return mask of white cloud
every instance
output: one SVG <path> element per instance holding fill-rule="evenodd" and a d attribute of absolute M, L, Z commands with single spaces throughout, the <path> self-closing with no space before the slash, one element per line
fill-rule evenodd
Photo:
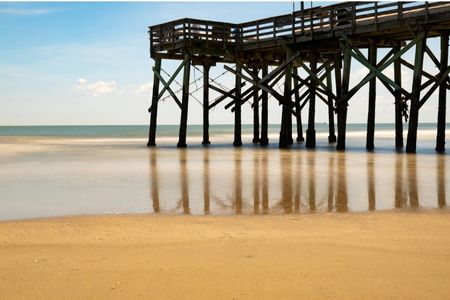
<path fill-rule="evenodd" d="M 78 78 L 78 84 L 76 87 L 77 90 L 82 91 L 89 95 L 96 96 L 100 96 L 106 94 L 112 93 L 117 91 L 117 83 L 114 81 L 98 81 L 91 84 L 88 84 L 86 79 L 82 78 Z"/>
<path fill-rule="evenodd" d="M 139 86 L 135 91 L 136 94 L 147 94 L 151 93 L 153 85 L 151 84 L 153 83 L 147 83 Z"/>
<path fill-rule="evenodd" d="M 20 8 L 2 8 L 4 9 L 0 9 L 0 14 L 17 15 L 28 16 L 37 15 L 41 15 L 51 13 L 55 11 L 51 9 L 40 9 Z"/>

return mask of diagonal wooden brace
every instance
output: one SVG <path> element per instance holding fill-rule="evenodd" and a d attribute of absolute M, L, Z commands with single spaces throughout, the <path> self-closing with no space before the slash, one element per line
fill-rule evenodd
<path fill-rule="evenodd" d="M 430 89 L 427 93 L 422 99 L 419 103 L 419 109 L 421 108 L 433 93 L 440 85 L 441 83 L 445 81 L 447 77 L 450 72 L 450 67 L 448 67 L 443 74 L 440 74 L 440 77 Z"/>
<path fill-rule="evenodd" d="M 182 69 L 185 66 L 186 62 L 187 61 L 183 61 L 176 70 L 170 78 L 167 83 L 167 86 L 165 84 L 158 96 L 158 100 L 159 100 L 167 89 L 168 85 L 169 87 L 178 74 Z"/>
<path fill-rule="evenodd" d="M 181 108 L 182 106 L 180 101 L 173 91 L 172 90 L 168 84 L 157 71 L 153 66 L 153 71 L 154 73 L 170 94 L 181 110 Z"/>
<path fill-rule="evenodd" d="M 227 92 L 214 86 L 210 84 L 209 83 L 209 88 L 210 88 L 222 94 L 222 96 L 221 96 L 214 101 L 208 108 L 210 109 L 217 105 L 221 102 L 227 98 L 231 98 L 233 99 L 235 98 L 234 95 L 236 91 L 236 88 L 234 88 Z M 244 82 L 240 85 L 241 87 L 245 86 L 246 83 Z"/>

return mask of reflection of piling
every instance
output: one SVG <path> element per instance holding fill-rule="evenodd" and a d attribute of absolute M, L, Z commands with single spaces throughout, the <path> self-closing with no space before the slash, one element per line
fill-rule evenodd
<path fill-rule="evenodd" d="M 326 209 L 330 212 L 333 210 L 335 185 L 335 157 L 334 153 L 329 155 L 328 168 L 328 209 Z"/>
<path fill-rule="evenodd" d="M 437 187 L 438 203 L 439 207 L 445 207 L 446 205 L 446 194 L 445 187 L 446 187 L 445 183 L 446 171 L 445 166 L 446 160 L 445 162 L 445 157 L 441 156 L 437 156 Z"/>
<path fill-rule="evenodd" d="M 262 171 L 262 205 L 264 215 L 269 213 L 269 198 L 268 177 L 268 155 L 267 151 L 262 151 L 262 163 L 261 167 Z"/>
<path fill-rule="evenodd" d="M 260 176 L 259 172 L 260 168 L 260 159 L 258 153 L 253 154 L 253 185 L 254 205 L 254 213 L 257 214 L 259 213 L 260 197 Z"/>
<path fill-rule="evenodd" d="M 209 156 L 209 149 L 205 149 L 203 152 L 203 170 L 204 196 L 204 214 L 206 215 L 210 213 L 210 177 Z"/>
<path fill-rule="evenodd" d="M 156 151 L 151 151 L 150 154 L 150 166 L 151 188 L 151 197 L 153 205 L 153 209 L 155 213 L 159 213 L 160 211 L 160 205 L 158 187 L 158 175 Z"/>
<path fill-rule="evenodd" d="M 345 154 L 343 153 L 338 153 L 337 166 L 338 173 L 337 180 L 337 184 L 336 207 L 336 211 L 339 212 L 346 212 L 348 209 L 347 204 L 348 206 L 348 200 L 346 182 L 346 161 Z"/>
<path fill-rule="evenodd" d="M 241 174 L 242 170 L 241 163 L 241 155 L 242 155 L 240 150 L 236 149 L 234 153 L 236 154 L 234 156 L 235 162 L 235 206 L 236 214 L 241 214 L 242 212 L 242 179 Z"/>
<path fill-rule="evenodd" d="M 374 168 L 375 162 L 375 157 L 371 154 L 369 153 L 367 157 L 367 166 L 368 194 L 369 210 L 375 210 L 376 203 L 375 184 Z"/>
<path fill-rule="evenodd" d="M 308 178 L 309 184 L 308 186 L 309 204 L 310 211 L 312 212 L 316 210 L 316 193 L 315 172 L 315 153 L 309 152 L 308 159 Z"/>
<path fill-rule="evenodd" d="M 395 206 L 396 208 L 400 208 L 404 205 L 406 200 L 405 198 L 405 194 L 403 186 L 404 179 L 403 178 L 403 164 L 404 156 L 402 155 L 396 155 L 395 172 Z"/>
<path fill-rule="evenodd" d="M 296 175 L 294 178 L 296 179 L 295 182 L 295 187 L 294 206 L 294 210 L 295 212 L 299 212 L 301 203 L 301 170 L 303 153 L 298 153 L 297 156 L 297 160 L 295 165 Z"/>
<path fill-rule="evenodd" d="M 181 184 L 181 199 L 183 207 L 183 211 L 185 215 L 190 213 L 189 202 L 188 180 L 188 178 L 186 150 L 180 150 L 180 159 L 179 157 L 181 173 L 180 171 L 181 178 L 180 176 Z"/>
<path fill-rule="evenodd" d="M 280 151 L 281 165 L 281 174 L 282 194 L 282 198 L 281 203 L 285 213 L 292 213 L 292 157 L 290 152 Z"/>
<path fill-rule="evenodd" d="M 408 194 L 411 208 L 416 208 L 419 206 L 418 191 L 417 179 L 416 160 L 416 156 L 412 155 L 408 155 L 407 158 L 407 162 L 408 184 Z"/>

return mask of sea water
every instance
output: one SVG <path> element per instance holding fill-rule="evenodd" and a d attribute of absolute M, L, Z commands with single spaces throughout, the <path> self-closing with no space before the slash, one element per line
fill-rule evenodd
<path fill-rule="evenodd" d="M 395 211 L 446 210 L 446 196 L 450 191 L 450 178 L 447 174 L 448 154 L 439 155 L 434 152 L 435 138 L 435 124 L 423 124 L 419 125 L 418 152 L 415 156 L 396 152 L 394 148 L 394 124 L 377 124 L 374 152 L 365 152 L 365 124 L 351 124 L 347 125 L 347 152 L 335 152 L 335 145 L 327 142 L 328 124 L 317 124 L 317 149 L 306 150 L 303 143 L 295 143 L 290 149 L 280 150 L 277 146 L 279 125 L 269 125 L 269 147 L 262 148 L 252 143 L 252 125 L 243 125 L 243 148 L 232 148 L 233 125 L 210 125 L 211 146 L 201 147 L 202 125 L 188 125 L 188 149 L 176 149 L 178 126 L 158 125 L 156 147 L 146 148 L 148 126 L 0 126 L 0 220 L 61 216 L 68 215 L 141 213 L 146 214 L 183 214 L 204 215 L 257 214 L 352 213 L 391 210 Z"/>

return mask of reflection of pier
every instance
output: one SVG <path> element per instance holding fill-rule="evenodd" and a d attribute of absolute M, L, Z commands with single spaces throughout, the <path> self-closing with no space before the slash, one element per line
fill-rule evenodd
<path fill-rule="evenodd" d="M 375 147 L 374 143 L 377 81 L 381 82 L 391 95 L 394 103 L 393 115 L 396 129 L 395 146 L 399 149 L 403 148 L 403 130 L 402 119 L 408 114 L 408 132 L 406 142 L 406 152 L 416 152 L 416 146 L 419 111 L 428 101 L 435 91 L 439 91 L 437 117 L 436 151 L 441 152 L 445 150 L 446 97 L 450 84 L 448 58 L 448 49 L 450 21 L 450 2 L 344 2 L 338 4 L 299 10 L 290 14 L 237 24 L 192 19 L 187 18 L 149 27 L 151 56 L 155 61 L 152 105 L 148 110 L 151 114 L 148 145 L 155 146 L 158 105 L 161 99 L 172 98 L 181 110 L 178 147 L 186 147 L 186 139 L 189 101 L 195 97 L 190 89 L 192 68 L 203 74 L 203 145 L 209 145 L 209 110 L 228 101 L 224 108 L 234 113 L 234 146 L 241 147 L 241 106 L 247 102 L 252 104 L 254 129 L 253 142 L 267 145 L 268 103 L 269 98 L 282 105 L 279 146 L 284 149 L 293 143 L 293 116 L 297 123 L 297 142 L 303 139 L 301 113 L 307 106 L 308 120 L 306 135 L 306 148 L 316 148 L 316 132 L 315 128 L 316 104 L 324 102 L 328 111 L 329 134 L 328 141 L 333 144 L 336 140 L 333 115 L 337 115 L 337 150 L 345 150 L 347 115 L 348 107 L 357 92 L 365 85 L 369 84 L 366 147 L 369 151 Z M 229 89 L 220 84 L 218 78 L 210 78 L 210 70 L 219 64 L 224 64 L 224 69 L 235 76 L 235 85 Z M 356 61 L 370 72 L 354 86 L 350 86 L 351 75 L 357 73 L 351 70 L 352 61 Z M 180 60 L 179 66 L 170 74 L 162 68 L 162 60 Z M 436 55 L 427 45 L 428 38 L 440 38 L 440 55 Z M 439 71 L 434 75 L 424 70 L 423 63 L 427 55 Z M 402 68 L 412 73 L 412 88 L 402 85 Z M 171 86 L 180 73 L 182 77 L 182 88 L 175 92 Z M 408 62 L 405 53 L 413 48 L 415 53 L 414 61 Z M 395 71 L 392 79 L 383 72 L 392 66 Z M 211 103 L 209 95 L 211 90 L 219 94 Z M 383 58 L 377 53 L 379 49 L 389 49 Z M 283 89 L 276 89 L 277 84 L 283 84 Z M 200 80 L 194 78 L 195 85 Z M 164 73 L 170 77 L 165 80 Z"/>
<path fill-rule="evenodd" d="M 348 185 L 347 181 L 360 186 L 357 191 L 362 187 L 363 194 L 357 192 L 358 198 L 351 201 L 368 201 L 368 211 L 375 210 L 377 206 L 377 200 L 382 202 L 379 207 L 388 208 L 390 199 L 394 199 L 394 208 L 420 208 L 419 194 L 420 186 L 416 155 L 393 155 L 393 177 L 391 189 L 376 190 L 378 179 L 389 170 L 377 171 L 375 159 L 384 159 L 372 153 L 366 155 L 366 176 L 355 178 L 355 165 L 347 165 L 348 155 L 340 152 L 336 153 L 331 152 L 320 158 L 316 152 L 295 152 L 283 150 L 279 152 L 279 160 L 274 158 L 272 150 L 244 151 L 235 148 L 232 164 L 226 172 L 214 173 L 214 150 L 206 149 L 198 153 L 201 173 L 201 177 L 191 172 L 198 172 L 199 168 L 188 168 L 188 160 L 191 155 L 188 150 L 177 151 L 179 167 L 169 171 L 158 168 L 158 160 L 163 154 L 151 150 L 149 157 L 150 185 L 150 196 L 154 213 L 164 211 L 181 211 L 185 214 L 201 213 L 198 209 L 203 200 L 203 214 L 209 214 L 226 210 L 234 214 L 252 213 L 256 214 L 314 212 L 320 211 L 337 212 L 346 212 L 352 208 L 349 204 L 349 187 L 351 199 L 354 195 L 354 189 Z M 436 189 L 429 190 L 423 205 L 429 206 L 429 199 L 437 198 L 437 207 L 446 207 L 446 156 L 438 156 L 431 172 L 436 176 Z M 171 199 L 161 201 L 160 192 L 167 190 L 167 183 L 171 192 Z M 179 194 L 175 207 L 170 209 L 164 206 Z M 189 191 L 198 191 L 199 186 L 204 195 L 195 193 L 193 198 L 189 196 Z M 250 163 L 253 167 L 243 174 L 243 166 Z M 227 199 L 223 196 L 231 190 L 232 196 Z M 231 183 L 231 189 L 223 185 L 224 181 Z M 271 203 L 269 195 L 273 195 L 277 201 Z M 275 165 L 279 171 L 275 169 L 270 169 Z M 367 194 L 367 198 L 359 197 Z M 193 209 L 190 202 L 194 201 Z M 245 182 L 251 184 L 246 187 Z M 212 190 L 212 185 L 217 187 Z"/>

